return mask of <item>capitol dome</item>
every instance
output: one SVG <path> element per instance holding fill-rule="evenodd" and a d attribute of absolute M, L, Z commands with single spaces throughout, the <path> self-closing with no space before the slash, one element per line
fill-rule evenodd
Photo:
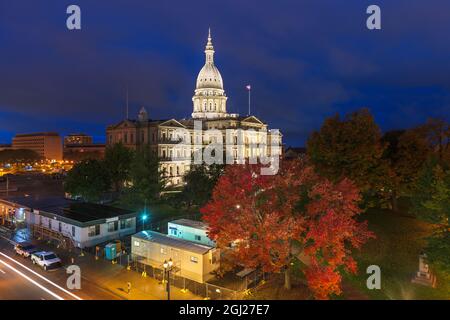
<path fill-rule="evenodd" d="M 210 29 L 209 31 L 207 45 L 206 44 L 205 53 L 206 57 L 205 64 L 198 74 L 196 86 L 197 89 L 219 89 L 223 90 L 223 82 L 222 77 L 218 69 L 214 64 L 214 48 L 212 44 L 212 39 Z"/>
<path fill-rule="evenodd" d="M 218 69 L 214 63 L 214 49 L 210 30 L 209 30 L 207 43 L 205 50 L 205 63 L 198 75 L 193 98 L 193 110 L 192 117 L 197 119 L 200 118 L 206 118 L 210 119 L 215 118 L 223 118 L 228 117 L 226 106 L 227 96 L 225 95 L 222 77 Z"/>
<path fill-rule="evenodd" d="M 206 63 L 198 74 L 196 86 L 197 89 L 207 89 L 211 88 L 218 89 L 222 89 L 223 91 L 223 81 L 220 73 L 216 66 L 212 63 Z"/>

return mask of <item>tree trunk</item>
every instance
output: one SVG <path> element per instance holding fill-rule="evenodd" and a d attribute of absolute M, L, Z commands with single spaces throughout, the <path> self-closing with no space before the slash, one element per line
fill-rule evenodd
<path fill-rule="evenodd" d="M 394 212 L 398 212 L 398 200 L 397 193 L 395 191 L 392 193 L 391 202 L 392 209 Z"/>
<path fill-rule="evenodd" d="M 284 274 L 285 274 L 285 289 L 290 290 L 291 290 L 292 286 L 291 285 L 291 278 L 290 269 L 291 268 L 287 267 Z"/>

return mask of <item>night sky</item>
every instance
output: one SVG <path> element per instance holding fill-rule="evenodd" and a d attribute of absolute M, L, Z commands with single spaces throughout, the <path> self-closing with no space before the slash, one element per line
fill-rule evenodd
<path fill-rule="evenodd" d="M 375 0 L 276 0 L 269 1 L 237 0 L 214 1 L 62 0 L 0 0 L 0 143 L 8 143 L 15 133 L 46 131 L 56 131 L 62 134 L 84 132 L 93 135 L 97 142 L 104 141 L 105 127 L 125 118 L 126 87 L 129 87 L 130 114 L 134 116 L 143 105 L 152 119 L 182 118 L 190 116 L 196 77 L 204 62 L 204 48 L 209 26 L 212 30 L 216 64 L 221 72 L 228 97 L 228 111 L 244 113 L 247 109 L 246 83 L 252 85 L 252 99 L 254 114 L 283 132 L 286 145 L 302 146 L 312 130 L 319 128 L 325 117 L 338 113 L 346 113 L 365 106 L 369 107 L 383 130 L 409 127 L 422 123 L 429 117 L 450 117 L 450 0 Z M 82 31 L 69 31 L 66 27 L 66 7 L 71 4 L 80 5 L 82 13 Z M 382 30 L 372 32 L 366 28 L 366 8 L 372 4 L 380 5 L 382 12 Z"/>

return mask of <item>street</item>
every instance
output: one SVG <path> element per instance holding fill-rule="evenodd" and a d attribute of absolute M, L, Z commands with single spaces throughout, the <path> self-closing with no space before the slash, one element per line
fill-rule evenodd
<path fill-rule="evenodd" d="M 50 280 L 29 268 L 19 261 L 1 252 L 0 253 L 0 299 L 7 300 L 13 299 L 40 300 L 82 300 L 79 297 L 71 293 Z"/>
<path fill-rule="evenodd" d="M 65 287 L 68 276 L 65 269 L 61 268 L 53 271 L 46 272 L 39 267 L 32 264 L 30 260 L 15 255 L 12 244 L 4 238 L 0 238 L 0 300 L 88 300 L 92 299 L 109 300 L 116 300 L 121 298 L 119 296 L 88 281 L 81 280 L 81 290 L 69 290 Z"/>

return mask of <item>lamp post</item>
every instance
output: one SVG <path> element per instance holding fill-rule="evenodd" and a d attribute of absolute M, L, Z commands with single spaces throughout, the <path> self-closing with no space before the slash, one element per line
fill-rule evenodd
<path fill-rule="evenodd" d="M 142 222 L 143 232 L 145 229 L 145 221 L 146 221 L 148 217 L 147 212 L 147 199 L 145 199 L 145 203 L 144 210 L 142 217 Z"/>
<path fill-rule="evenodd" d="M 166 288 L 167 294 L 167 299 L 170 300 L 170 274 L 172 270 L 173 262 L 171 258 L 167 261 L 165 260 L 163 264 L 164 270 L 167 280 L 167 284 Z"/>
<path fill-rule="evenodd" d="M 142 227 L 144 232 L 145 228 L 145 221 L 146 221 L 148 216 L 146 216 L 148 215 L 144 213 L 142 216 Z"/>

